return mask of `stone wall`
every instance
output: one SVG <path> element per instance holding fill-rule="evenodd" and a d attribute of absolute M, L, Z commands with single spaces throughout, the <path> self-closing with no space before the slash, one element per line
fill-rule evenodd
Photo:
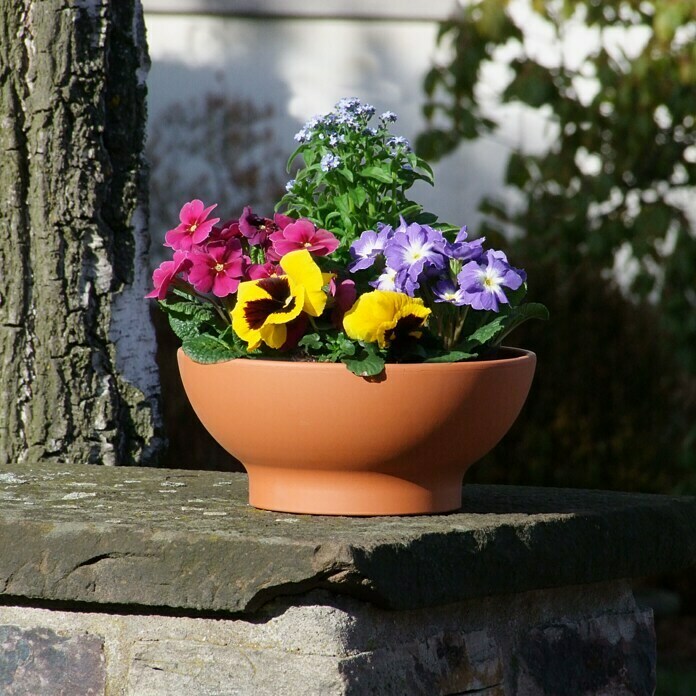
<path fill-rule="evenodd" d="M 277 600 L 251 618 L 174 616 L 48 609 L 7 604 L 0 608 L 0 691 L 4 694 L 63 694 L 67 696 L 180 696 L 226 696 L 233 694 L 256 696 L 385 696 L 481 694 L 488 696 L 580 696 L 585 694 L 651 696 L 655 682 L 655 656 L 652 614 L 636 607 L 628 583 L 616 582 L 463 602 L 432 609 L 391 612 L 322 591 Z"/>

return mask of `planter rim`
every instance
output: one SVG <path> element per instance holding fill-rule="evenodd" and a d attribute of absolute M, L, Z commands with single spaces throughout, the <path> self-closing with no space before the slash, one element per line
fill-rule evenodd
<path fill-rule="evenodd" d="M 445 369 L 476 370 L 486 369 L 492 365 L 502 366 L 508 365 L 512 366 L 536 358 L 536 354 L 530 350 L 514 347 L 500 346 L 506 356 L 489 359 L 441 363 L 386 363 L 385 371 L 390 373 L 428 370 L 432 371 Z M 213 363 L 195 363 L 207 367 L 217 367 L 233 363 L 252 365 L 262 363 L 264 367 L 271 370 L 276 369 L 312 370 L 335 371 L 347 371 L 346 365 L 339 363 L 277 360 L 273 359 L 258 359 L 234 358 L 229 360 Z M 178 348 L 178 352 L 192 362 L 197 362 L 185 355 L 182 348 Z"/>

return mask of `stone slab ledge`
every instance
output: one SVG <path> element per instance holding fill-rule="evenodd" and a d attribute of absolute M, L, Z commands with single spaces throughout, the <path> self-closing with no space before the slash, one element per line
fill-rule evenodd
<path fill-rule="evenodd" d="M 247 482 L 245 474 L 129 467 L 18 465 L 0 472 L 0 596 L 21 598 L 116 605 L 138 611 L 145 607 L 250 614 L 277 597 L 321 589 L 362 599 L 387 609 L 419 609 L 488 596 L 594 583 L 672 571 L 696 564 L 696 502 L 694 498 L 546 488 L 464 485 L 461 511 L 439 516 L 363 518 L 318 517 L 259 511 L 247 505 Z"/>

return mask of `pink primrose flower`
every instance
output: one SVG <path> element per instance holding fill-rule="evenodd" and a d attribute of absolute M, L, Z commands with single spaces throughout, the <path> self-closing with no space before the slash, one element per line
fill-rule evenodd
<path fill-rule="evenodd" d="M 179 214 L 180 224 L 175 228 L 167 232 L 165 236 L 165 245 L 178 250 L 188 251 L 195 245 L 199 244 L 208 238 L 214 225 L 219 222 L 220 218 L 207 219 L 211 212 L 218 204 L 215 204 L 206 208 L 201 200 L 195 199 L 183 205 Z"/>
<path fill-rule="evenodd" d="M 274 251 L 282 257 L 292 251 L 304 249 L 318 256 L 323 256 L 331 253 L 338 247 L 339 241 L 333 234 L 323 229 L 317 229 L 311 221 L 303 218 L 293 222 L 281 230 L 270 235 L 270 239 L 273 244 Z"/>
<path fill-rule="evenodd" d="M 206 241 L 206 243 L 226 242 L 234 238 L 242 238 L 242 234 L 240 229 L 238 220 L 235 219 L 229 220 L 213 227 L 209 236 Z"/>
<path fill-rule="evenodd" d="M 205 252 L 196 252 L 192 254 L 191 259 L 193 265 L 189 273 L 189 282 L 193 285 L 195 290 L 201 293 L 207 293 L 211 292 L 218 297 L 224 297 L 234 293 L 244 275 L 245 267 L 245 257 L 243 256 L 241 242 L 237 239 L 231 239 L 226 245 L 218 244 L 208 246 Z"/>
<path fill-rule="evenodd" d="M 252 264 L 247 268 L 246 278 L 252 280 L 257 280 L 263 278 L 267 278 L 278 274 L 278 266 L 270 261 L 263 264 Z"/>
<path fill-rule="evenodd" d="M 172 260 L 163 262 L 158 268 L 154 270 L 152 278 L 153 280 L 154 290 L 145 296 L 147 298 L 155 298 L 159 300 L 165 299 L 169 286 L 177 275 L 180 273 L 184 274 L 190 269 L 191 263 L 187 253 L 182 251 L 175 251 Z"/>

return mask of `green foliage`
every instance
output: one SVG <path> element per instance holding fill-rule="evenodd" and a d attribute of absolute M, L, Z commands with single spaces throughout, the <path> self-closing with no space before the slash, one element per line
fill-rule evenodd
<path fill-rule="evenodd" d="M 549 390 L 568 381 L 560 372 L 568 361 L 587 370 L 584 381 L 601 371 L 583 360 L 590 344 L 598 354 L 587 359 L 618 363 L 630 357 L 639 365 L 605 374 L 615 390 L 629 389 L 618 380 L 641 381 L 660 405 L 650 415 L 641 407 L 648 394 L 622 401 L 624 423 L 598 399 L 588 399 L 580 413 L 567 395 L 566 418 L 550 410 L 543 414 L 544 431 L 536 434 L 535 446 L 520 446 L 515 452 L 546 482 L 637 486 L 625 473 L 610 473 L 618 464 L 642 475 L 670 457 L 696 472 L 696 420 L 693 416 L 696 363 L 696 236 L 686 212 L 696 184 L 694 93 L 696 89 L 696 0 L 669 2 L 563 0 L 558 3 L 532 1 L 532 9 L 561 42 L 579 19 L 598 31 L 599 45 L 588 48 L 581 65 L 538 60 L 506 0 L 482 0 L 463 9 L 458 17 L 441 25 L 440 42 L 451 49 L 450 61 L 432 68 L 425 81 L 427 130 L 416 141 L 419 156 L 438 158 L 465 140 L 494 132 L 498 124 L 480 109 L 476 99 L 484 71 L 502 47 L 515 56 L 510 65 L 511 79 L 500 95 L 500 101 L 542 110 L 555 134 L 547 150 L 540 154 L 517 150 L 508 159 L 504 181 L 522 195 L 523 204 L 512 208 L 493 196 L 479 206 L 486 217 L 479 232 L 493 241 L 512 228 L 524 234 L 512 245 L 515 259 L 528 259 L 524 266 L 535 280 L 535 295 L 551 308 L 555 332 L 564 343 L 545 356 Z M 672 389 L 664 392 L 650 373 L 648 348 L 626 347 L 623 322 L 642 323 L 647 334 L 632 339 L 652 347 L 670 371 L 660 379 Z M 618 252 L 629 253 L 636 270 L 624 289 L 627 300 L 607 280 Z M 572 307 L 564 307 L 560 296 L 570 297 L 569 284 L 590 278 L 612 297 L 607 305 L 592 304 L 593 293 L 575 293 Z M 641 27 L 647 40 L 641 52 L 626 54 L 609 41 L 619 30 Z M 640 481 L 645 488 L 657 488 L 676 477 L 663 471 L 652 481 Z M 564 463 L 559 473 L 545 471 L 544 456 Z M 539 276 L 559 279 L 559 286 L 543 290 Z M 578 416 L 586 429 L 578 431 L 570 416 Z M 642 427 L 632 420 L 639 413 L 648 420 Z M 582 333 L 574 317 L 588 318 Z M 588 78 L 594 87 L 582 92 Z M 586 383 L 572 385 L 583 393 Z M 660 336 L 659 352 L 653 339 Z"/>
<path fill-rule="evenodd" d="M 693 666 L 680 669 L 675 667 L 670 668 L 660 666 L 657 671 L 657 689 L 656 693 L 660 696 L 692 696 L 696 691 L 696 670 Z"/>
<path fill-rule="evenodd" d="M 200 335 L 183 340 L 182 345 L 185 354 L 193 360 L 200 363 L 218 363 L 247 355 L 241 353 L 232 346 L 220 338 L 206 334 Z"/>
<path fill-rule="evenodd" d="M 385 356 L 384 352 L 380 350 L 376 344 L 372 343 L 361 343 L 361 349 L 358 355 L 354 358 L 345 357 L 342 361 L 350 371 L 359 376 L 366 377 L 374 377 L 379 375 L 383 372 L 385 365 Z"/>
<path fill-rule="evenodd" d="M 224 329 L 215 313 L 213 306 L 202 301 L 197 301 L 190 296 L 184 294 L 175 296 L 175 299 L 167 299 L 160 301 L 159 305 L 168 317 L 169 323 L 176 336 L 183 341 L 195 338 L 210 329 Z"/>
<path fill-rule="evenodd" d="M 297 136 L 302 142 L 288 160 L 288 172 L 299 157 L 301 164 L 295 173 L 287 194 L 280 201 L 277 208 L 285 207 L 293 216 L 309 218 L 319 227 L 329 230 L 342 242 L 334 257 L 347 261 L 349 245 L 365 230 L 374 229 L 377 223 L 398 224 L 399 215 L 410 221 L 424 221 L 422 206 L 408 199 L 406 192 L 419 180 L 433 184 L 431 167 L 413 152 L 405 139 L 392 135 L 389 130 L 390 119 L 379 118 L 377 126 L 371 126 L 374 109 L 355 100 L 342 100 L 331 113 L 308 122 Z"/>
<path fill-rule="evenodd" d="M 304 349 L 307 355 L 321 362 L 337 362 L 341 361 L 345 358 L 350 358 L 356 354 L 356 342 L 351 340 L 342 332 L 335 333 L 315 332 L 304 336 L 299 342 L 298 346 Z"/>
<path fill-rule="evenodd" d="M 693 449 L 687 438 L 688 427 L 696 421 L 696 383 L 685 381 L 655 309 L 637 306 L 602 280 L 600 270 L 583 261 L 570 276 L 557 267 L 543 265 L 531 258 L 520 258 L 535 279 L 535 292 L 548 306 L 553 320 L 550 325 L 530 321 L 504 343 L 522 346 L 537 353 L 538 365 L 531 393 L 520 417 L 504 440 L 466 478 L 474 482 L 564 486 L 660 492 L 696 490 L 696 480 L 682 464 Z"/>
<path fill-rule="evenodd" d="M 473 353 L 455 350 L 427 358 L 423 362 L 430 363 L 443 363 L 467 361 L 478 357 L 478 353 Z"/>

